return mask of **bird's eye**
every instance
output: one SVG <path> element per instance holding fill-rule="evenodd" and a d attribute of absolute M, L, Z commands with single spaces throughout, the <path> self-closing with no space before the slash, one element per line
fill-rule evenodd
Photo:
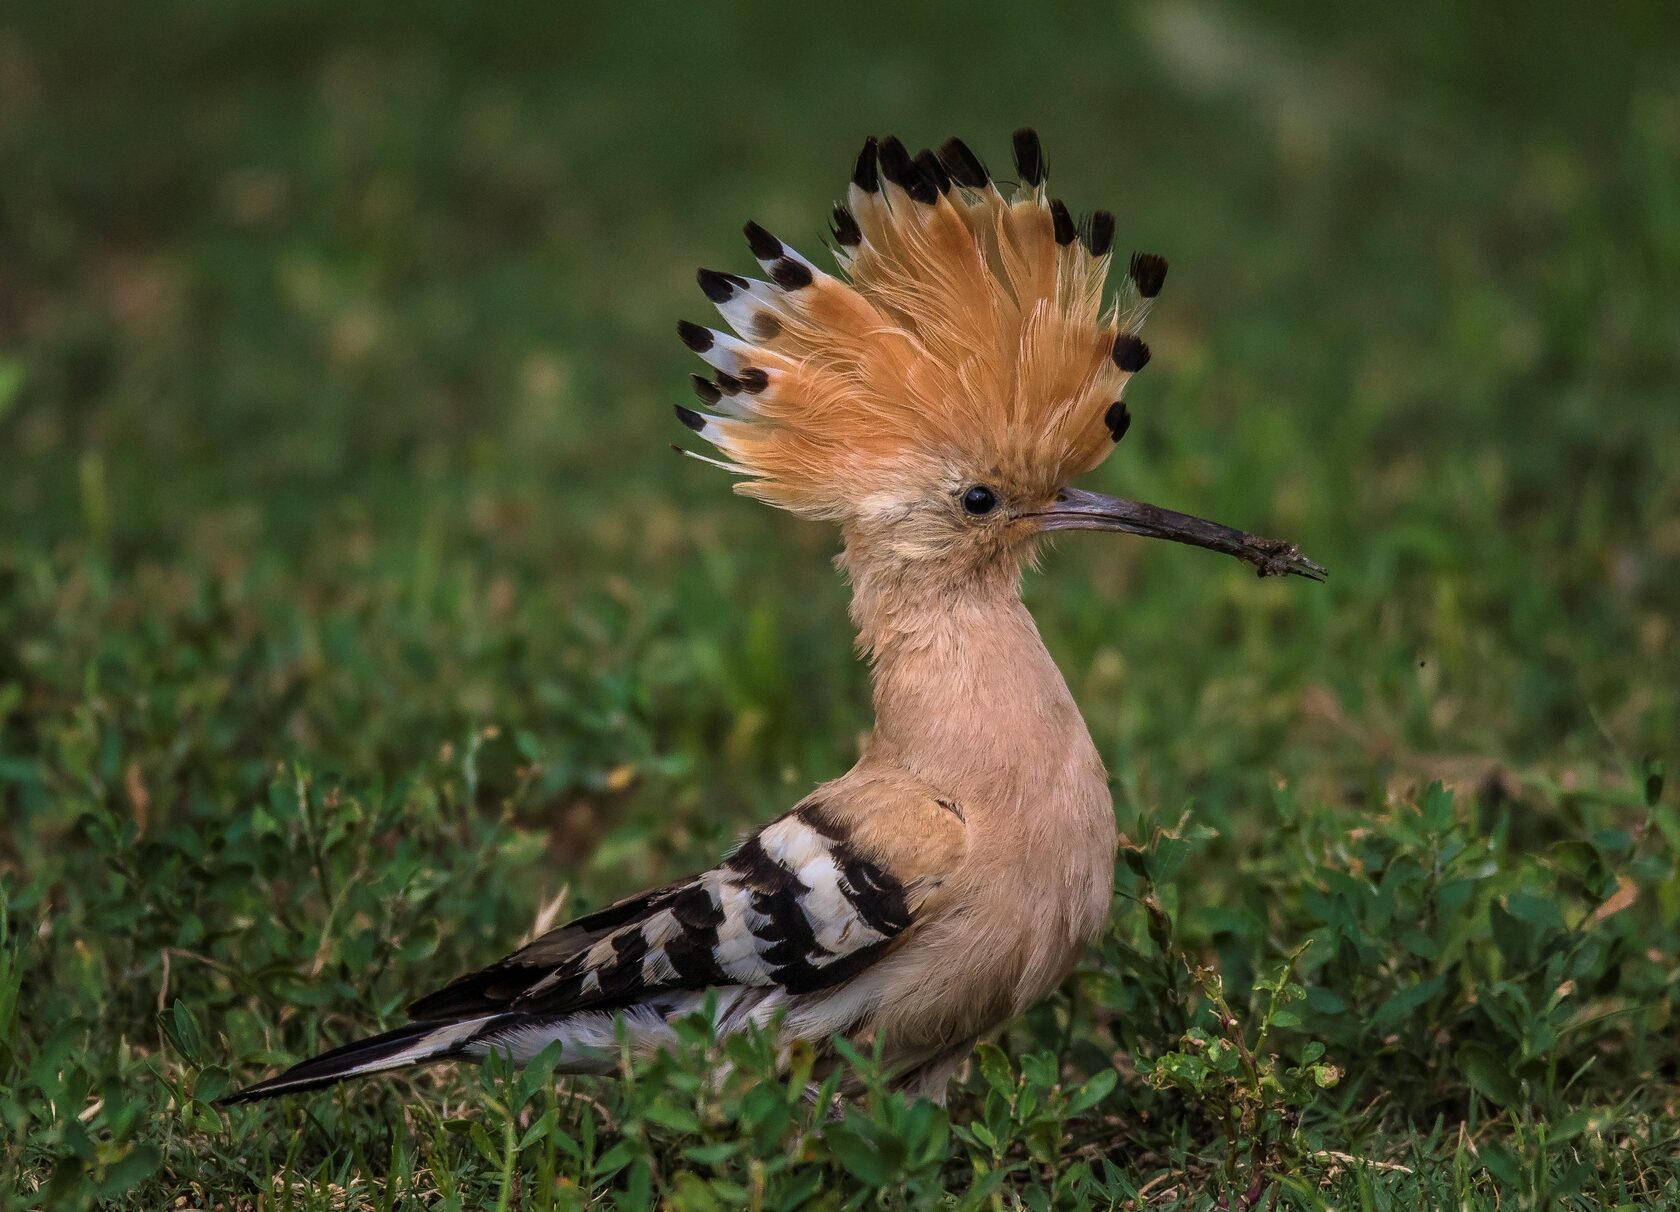
<path fill-rule="evenodd" d="M 966 490 L 962 498 L 962 505 L 966 512 L 973 516 L 981 516 L 989 513 L 997 506 L 997 497 L 991 489 L 983 485 L 974 485 Z"/>

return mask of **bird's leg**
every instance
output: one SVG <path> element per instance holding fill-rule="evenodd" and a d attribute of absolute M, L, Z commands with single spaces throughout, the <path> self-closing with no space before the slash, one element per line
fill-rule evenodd
<path fill-rule="evenodd" d="M 935 1055 L 901 1074 L 895 1080 L 894 1086 L 909 1098 L 926 1098 L 942 1107 L 947 1103 L 949 1085 L 965 1066 L 979 1041 L 976 1036 Z"/>

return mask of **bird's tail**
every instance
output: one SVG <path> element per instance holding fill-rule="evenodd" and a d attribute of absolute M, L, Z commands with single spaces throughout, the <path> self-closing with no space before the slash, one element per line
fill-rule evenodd
<path fill-rule="evenodd" d="M 450 1059 L 482 1056 L 483 1048 L 474 1049 L 470 1046 L 509 1015 L 493 1015 L 446 1022 L 417 1022 L 339 1047 L 297 1064 L 281 1074 L 219 1098 L 218 1105 L 232 1105 L 282 1094 L 318 1089 L 354 1077 Z"/>

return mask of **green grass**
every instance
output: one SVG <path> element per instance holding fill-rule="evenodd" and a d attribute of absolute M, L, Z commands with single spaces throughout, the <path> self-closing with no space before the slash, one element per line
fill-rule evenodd
<path fill-rule="evenodd" d="M 0 1206 L 11 1207 L 811 1207 L 1646 1207 L 1680 1203 L 1680 812 L 1661 775 L 1680 734 L 1680 33 L 1671 7 L 1422 3 L 1389 8 L 1186 0 L 1036 15 L 1023 6 L 676 9 L 167 3 L 81 12 L 31 0 L 0 12 Z M 721 475 L 668 453 L 688 366 L 671 324 L 704 314 L 692 267 L 747 265 L 738 226 L 751 215 L 810 252 L 862 134 L 891 129 L 924 143 L 957 131 L 1000 162 L 1010 128 L 1042 129 L 1060 189 L 1075 206 L 1115 209 L 1123 242 L 1173 259 L 1127 439 L 1093 484 L 1293 539 L 1332 570 L 1328 585 L 1258 582 L 1233 563 L 1163 543 L 1065 541 L 1028 593 L 1111 770 L 1126 850 L 1110 935 L 1074 980 L 975 1061 L 945 1112 L 873 1092 L 832 1121 L 767 1071 L 764 1041 L 705 1038 L 617 1083 L 447 1069 L 226 1113 L 208 1104 L 233 1083 L 397 1019 L 406 999 L 510 949 L 548 906 L 567 913 L 712 861 L 735 834 L 849 765 L 868 713 L 827 532 L 730 496 Z M 701 1077 L 727 1051 L 733 1077 Z"/>

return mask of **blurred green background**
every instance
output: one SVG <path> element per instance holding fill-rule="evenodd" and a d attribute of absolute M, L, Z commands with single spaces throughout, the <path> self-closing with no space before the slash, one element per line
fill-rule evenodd
<path fill-rule="evenodd" d="M 724 475 L 670 453 L 691 360 L 671 332 L 677 317 L 706 318 L 693 269 L 750 267 L 739 226 L 753 217 L 819 261 L 826 214 L 866 133 L 899 133 L 913 148 L 958 133 L 999 167 L 1015 126 L 1036 125 L 1070 205 L 1116 211 L 1121 245 L 1166 253 L 1174 269 L 1148 333 L 1155 359 L 1129 392 L 1135 427 L 1091 485 L 1293 539 L 1332 570 L 1328 585 L 1259 583 L 1233 563 L 1161 543 L 1065 541 L 1027 592 L 1113 773 L 1122 826 L 1136 839 L 1188 811 L 1207 847 L 1182 918 L 1189 948 L 1244 978 L 1301 941 L 1264 903 L 1264 873 L 1287 865 L 1274 799 L 1284 787 L 1331 833 L 1373 829 L 1433 779 L 1504 820 L 1520 881 L 1547 885 L 1546 847 L 1620 831 L 1637 847 L 1674 815 L 1654 775 L 1680 731 L 1680 9 L 1668 4 L 1424 3 L 1392 6 L 1181 0 L 1122 5 L 476 6 L 426 1 L 395 8 L 319 3 L 9 4 L 0 10 L 0 879 L 8 905 L 15 1006 L 0 997 L 0 1059 L 14 1068 L 5 1171 L 22 1189 L 170 1198 L 192 1182 L 257 1183 L 262 1163 L 212 1177 L 208 1120 L 243 1143 L 259 1121 L 227 1126 L 189 1092 L 205 1065 L 255 1069 L 388 1020 L 406 996 L 503 951 L 559 887 L 590 904 L 697 863 L 850 762 L 869 716 L 828 531 L 731 496 Z M 1654 946 L 1680 932 L 1672 859 L 1610 846 L 1600 857 L 1645 889 L 1626 922 Z M 178 1000 L 199 1020 L 201 1055 L 155 1020 Z M 1634 1004 L 1670 1014 L 1675 990 L 1654 967 Z M 1672 1097 L 1674 1055 L 1625 1087 Z M 325 872 L 379 894 L 358 909 Z M 1258 924 L 1222 945 L 1218 914 Z"/>

